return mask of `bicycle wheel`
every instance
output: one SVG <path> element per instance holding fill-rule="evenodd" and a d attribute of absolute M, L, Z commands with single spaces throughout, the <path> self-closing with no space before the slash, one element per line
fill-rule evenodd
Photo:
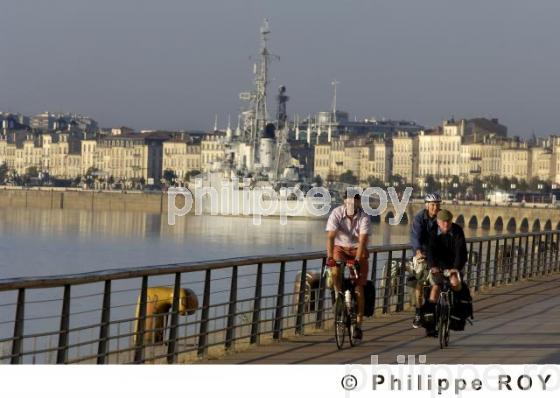
<path fill-rule="evenodd" d="M 448 306 L 446 307 L 445 318 L 446 318 L 444 334 L 444 344 L 446 348 L 449 344 L 450 332 L 450 306 Z"/>
<path fill-rule="evenodd" d="M 356 341 L 354 338 L 354 333 L 356 326 L 356 316 L 354 312 L 347 317 L 347 327 L 349 339 L 349 342 L 352 347 L 356 345 Z"/>
<path fill-rule="evenodd" d="M 445 325 L 445 319 L 444 310 L 442 306 L 439 306 L 438 310 L 438 322 L 437 326 L 438 330 L 438 336 L 440 347 L 440 349 L 443 349 L 445 345 L 444 335 Z"/>
<path fill-rule="evenodd" d="M 345 337 L 346 327 L 347 327 L 346 322 L 346 313 L 343 300 L 342 301 L 340 298 L 335 301 L 335 320 L 334 318 L 335 326 L 335 336 L 336 344 L 338 349 L 342 349 Z"/>
<path fill-rule="evenodd" d="M 440 350 L 448 346 L 449 340 L 449 307 L 446 305 L 441 305 L 439 309 L 438 328 L 438 335 L 440 346 Z"/>

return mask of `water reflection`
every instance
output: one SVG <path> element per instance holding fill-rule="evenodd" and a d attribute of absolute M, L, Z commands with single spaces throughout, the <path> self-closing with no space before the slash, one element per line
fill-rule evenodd
<path fill-rule="evenodd" d="M 137 212 L 102 212 L 32 209 L 12 209 L 2 208 L 0 212 L 0 278 L 20 276 L 47 275 L 83 272 L 105 269 L 235 257 L 240 256 L 279 254 L 319 250 L 325 250 L 325 220 L 290 220 L 284 227 L 275 218 L 263 218 L 261 225 L 255 226 L 251 217 L 229 217 L 191 216 L 178 218 L 174 226 L 167 225 L 167 216 Z M 373 225 L 370 243 L 377 245 L 408 242 L 409 225 L 393 226 L 383 223 Z"/>

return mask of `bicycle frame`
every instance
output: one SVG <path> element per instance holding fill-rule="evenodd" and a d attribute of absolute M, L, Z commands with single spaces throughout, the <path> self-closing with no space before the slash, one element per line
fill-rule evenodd
<path fill-rule="evenodd" d="M 357 306 L 357 302 L 354 289 L 355 285 L 350 278 L 345 278 L 345 271 L 349 268 L 346 262 L 337 262 L 337 264 L 340 268 L 340 284 L 342 291 L 342 297 L 336 300 L 334 308 L 335 314 L 335 338 L 338 349 L 342 348 L 346 331 L 348 331 L 350 345 L 355 346 L 355 341 L 353 337 L 354 328 L 356 327 Z M 347 294 L 350 294 L 350 301 L 347 303 Z"/>

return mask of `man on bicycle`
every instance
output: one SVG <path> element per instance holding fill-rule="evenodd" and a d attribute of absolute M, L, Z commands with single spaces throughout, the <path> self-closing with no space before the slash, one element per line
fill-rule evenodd
<path fill-rule="evenodd" d="M 425 208 L 416 214 L 413 220 L 410 239 L 414 255 L 414 264 L 424 262 L 427 255 L 430 235 L 432 231 L 436 228 L 436 217 L 441 205 L 441 196 L 437 193 L 430 193 L 425 196 Z M 421 326 L 421 309 L 423 302 L 423 287 L 426 282 L 427 271 L 423 271 L 422 276 L 416 275 L 417 279 L 415 289 L 416 307 L 416 311 L 412 327 L 417 328 Z"/>
<path fill-rule="evenodd" d="M 337 300 L 343 300 L 342 291 L 340 269 L 336 262 L 344 262 L 359 265 L 358 276 L 354 288 L 357 304 L 357 323 L 353 338 L 362 339 L 361 325 L 364 311 L 364 287 L 367 281 L 369 253 L 367 249 L 370 226 L 370 219 L 361 206 L 361 198 L 359 194 L 348 195 L 348 189 L 344 196 L 344 204 L 334 209 L 329 216 L 326 228 L 327 234 L 327 265 L 330 270 Z"/>
<path fill-rule="evenodd" d="M 431 303 L 436 303 L 439 296 L 444 276 L 449 278 L 451 289 L 455 291 L 461 291 L 461 272 L 467 260 L 467 250 L 465 238 L 463 230 L 460 226 L 452 222 L 453 216 L 450 211 L 443 209 L 437 213 L 437 228 L 430 235 L 427 257 L 428 265 L 430 270 L 429 279 L 431 286 L 430 298 L 429 299 Z"/>

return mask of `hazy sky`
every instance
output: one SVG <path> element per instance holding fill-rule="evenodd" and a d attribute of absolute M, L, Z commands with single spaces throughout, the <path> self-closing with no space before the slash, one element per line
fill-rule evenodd
<path fill-rule="evenodd" d="M 359 118 L 368 116 L 411 119 L 430 127 L 449 117 L 497 116 L 510 128 L 510 134 L 529 135 L 534 131 L 539 135 L 560 132 L 560 1 L 556 0 L 235 0 L 34 0 L 0 0 L 0 110 L 31 114 L 45 110 L 78 112 L 92 116 L 103 126 L 128 125 L 135 128 L 206 129 L 213 125 L 214 113 L 218 114 L 222 128 L 229 112 L 234 120 L 242 104 L 237 93 L 251 89 L 252 73 L 250 55 L 258 53 L 258 31 L 264 17 L 269 17 L 271 29 L 270 50 L 282 58 L 271 66 L 271 92 L 284 83 L 291 97 L 287 111 L 304 115 L 330 108 L 333 80 L 340 80 L 338 106 Z"/>

